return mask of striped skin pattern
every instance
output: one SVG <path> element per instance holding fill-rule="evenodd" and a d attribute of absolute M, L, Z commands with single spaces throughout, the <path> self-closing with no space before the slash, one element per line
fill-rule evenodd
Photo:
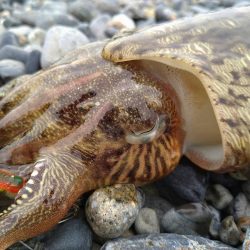
<path fill-rule="evenodd" d="M 101 42 L 88 45 L 70 53 L 53 66 L 30 77 L 24 77 L 8 84 L 0 90 L 0 171 L 7 171 L 26 179 L 27 183 L 20 190 L 16 196 L 13 204 L 0 214 L 0 249 L 4 249 L 19 240 L 26 239 L 48 230 L 62 218 L 81 194 L 99 187 L 119 183 L 133 183 L 140 185 L 157 179 L 171 172 L 177 164 L 182 153 L 182 146 L 184 135 L 182 128 L 179 101 L 174 91 L 168 83 L 156 79 L 146 72 L 140 62 L 121 63 L 116 65 L 103 59 L 100 54 L 105 43 Z M 9 180 L 0 176 L 0 183 L 9 182 Z"/>
<path fill-rule="evenodd" d="M 128 35 L 123 34 L 108 42 L 102 51 L 104 58 L 116 62 L 144 59 L 163 62 L 172 67 L 186 70 L 196 76 L 204 87 L 211 101 L 218 123 L 223 142 L 224 158 L 222 163 L 212 170 L 218 170 L 222 172 L 236 170 L 250 166 L 250 31 L 249 27 L 250 23 L 250 7 L 230 9 L 219 12 L 206 15 L 200 15 L 193 18 L 156 26 L 152 28 L 145 29 Z"/>

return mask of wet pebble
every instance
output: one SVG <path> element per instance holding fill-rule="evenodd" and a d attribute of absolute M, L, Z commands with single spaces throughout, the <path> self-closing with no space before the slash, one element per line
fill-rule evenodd
<path fill-rule="evenodd" d="M 209 226 L 212 219 L 213 215 L 210 210 L 209 207 L 204 204 L 198 203 L 189 203 L 176 208 L 171 209 L 164 215 L 162 223 L 166 233 L 167 232 L 180 234 L 187 235 L 202 235 L 207 236 L 209 232 Z"/>
<path fill-rule="evenodd" d="M 0 61 L 0 77 L 4 79 L 7 78 L 13 78 L 24 74 L 25 72 L 25 67 L 23 63 L 15 60 L 7 59 L 5 59 Z"/>
<path fill-rule="evenodd" d="M 98 189 L 90 196 L 86 204 L 86 213 L 87 219 L 93 230 L 96 234 L 103 238 L 114 238 L 119 236 L 127 230 L 132 225 L 136 218 L 141 207 L 141 194 L 136 189 L 134 185 L 126 184 L 122 185 L 118 184 L 113 186 Z"/>
<path fill-rule="evenodd" d="M 234 220 L 233 216 L 228 216 L 222 220 L 220 230 L 220 237 L 221 241 L 225 243 L 233 246 L 237 245 L 240 239 L 240 232 Z"/>
<path fill-rule="evenodd" d="M 160 232 L 160 227 L 157 215 L 155 211 L 153 209 L 144 207 L 140 210 L 138 215 L 135 221 L 135 229 L 138 234 L 161 233 Z"/>
<path fill-rule="evenodd" d="M 107 242 L 100 250 L 116 250 L 120 249 L 133 250 L 160 250 L 167 249 L 171 250 L 178 249 L 194 249 L 199 250 L 205 249 L 228 250 L 234 250 L 236 249 L 216 241 L 213 241 L 202 237 L 189 235 L 167 234 L 151 234 L 149 235 L 140 235 L 136 236 L 126 239 L 118 239 Z"/>
<path fill-rule="evenodd" d="M 232 194 L 230 193 L 228 189 L 223 186 L 219 184 L 215 184 L 211 186 L 207 189 L 206 198 L 206 200 L 212 204 L 215 208 L 219 209 L 223 209 L 225 208 L 232 202 L 233 198 Z"/>
<path fill-rule="evenodd" d="M 192 163 L 188 159 L 184 158 L 172 173 L 156 183 L 161 195 L 169 201 L 174 204 L 179 205 L 184 204 L 190 202 L 201 202 L 204 200 L 206 191 L 208 184 L 208 172 L 202 170 Z"/>
<path fill-rule="evenodd" d="M 69 51 L 74 49 L 89 42 L 88 38 L 82 33 L 78 30 L 74 28 L 67 27 L 61 26 L 54 26 L 50 29 L 49 29 L 46 35 L 42 53 L 41 62 L 42 69 L 47 67 L 56 61 L 64 55 Z"/>

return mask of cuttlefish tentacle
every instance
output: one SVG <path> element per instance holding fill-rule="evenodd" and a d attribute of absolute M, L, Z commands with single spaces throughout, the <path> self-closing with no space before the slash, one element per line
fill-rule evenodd
<path fill-rule="evenodd" d="M 29 180 L 24 187 L 18 193 L 14 203 L 6 210 L 2 212 L 0 223 L 1 232 L 0 237 L 0 249 L 5 249 L 11 244 L 24 238 L 34 236 L 46 230 L 54 225 L 67 214 L 66 213 L 83 191 L 87 191 L 92 186 L 88 182 L 87 174 L 84 168 L 81 164 L 73 165 L 71 160 L 67 160 L 67 154 L 65 153 L 63 157 L 63 163 L 60 158 L 60 164 L 55 155 L 41 160 L 34 165 L 34 169 Z M 70 171 L 70 180 L 68 177 Z"/>

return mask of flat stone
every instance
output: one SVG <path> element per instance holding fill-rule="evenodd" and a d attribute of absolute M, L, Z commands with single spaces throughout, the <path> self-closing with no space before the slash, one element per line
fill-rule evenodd
<path fill-rule="evenodd" d="M 46 35 L 42 53 L 41 62 L 42 69 L 47 67 L 56 61 L 68 52 L 76 48 L 89 42 L 88 38 L 82 33 L 78 30 L 74 28 L 67 27 L 61 26 L 53 26 L 53 27 L 49 29 Z"/>
<path fill-rule="evenodd" d="M 13 78 L 21 75 L 25 73 L 25 67 L 23 63 L 21 62 L 9 59 L 5 59 L 0 61 L 0 77 L 5 78 Z"/>
<path fill-rule="evenodd" d="M 87 219 L 94 232 L 99 236 L 103 238 L 114 238 L 119 236 L 123 234 L 132 225 L 136 218 L 141 207 L 140 200 L 140 193 L 136 189 L 134 185 L 130 184 L 118 185 L 97 189 L 88 199 L 85 210 Z"/>
<path fill-rule="evenodd" d="M 226 245 L 217 241 L 209 240 L 209 239 L 197 236 L 186 235 L 170 234 L 152 234 L 148 235 L 144 235 L 134 236 L 130 238 L 126 239 L 121 239 L 123 238 L 113 240 L 106 243 L 100 250 L 119 250 L 123 249 L 130 250 L 161 250 L 188 249 L 205 250 L 209 249 L 224 250 L 236 250 L 236 249 Z"/>

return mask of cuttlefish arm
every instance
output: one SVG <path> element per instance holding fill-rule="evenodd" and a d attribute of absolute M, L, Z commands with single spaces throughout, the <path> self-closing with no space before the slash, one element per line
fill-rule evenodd
<path fill-rule="evenodd" d="M 153 181 L 171 172 L 176 166 L 182 153 L 183 134 L 178 99 L 170 85 L 150 76 L 139 62 L 126 63 L 115 65 L 101 58 L 101 50 L 104 44 L 96 43 L 80 51 L 83 56 L 65 58 L 57 65 L 38 74 L 29 80 L 33 87 L 33 81 L 39 82 L 39 86 L 15 102 L 11 96 L 5 96 L 13 103 L 12 107 L 0 121 L 0 143 L 2 142 L 0 153 L 0 164 L 10 166 L 32 164 L 33 168 L 29 179 L 22 189 L 18 193 L 14 203 L 0 217 L 0 249 L 4 249 L 17 241 L 26 239 L 48 230 L 62 218 L 81 194 L 99 187 L 119 183 L 134 183 L 138 185 Z M 7 98 L 1 101 L 8 103 Z"/>

